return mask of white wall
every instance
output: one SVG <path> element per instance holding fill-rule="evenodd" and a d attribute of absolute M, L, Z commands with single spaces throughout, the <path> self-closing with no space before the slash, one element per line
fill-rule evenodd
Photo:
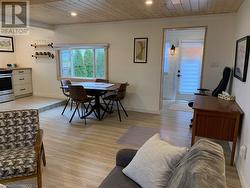
<path fill-rule="evenodd" d="M 38 43 L 43 43 L 50 42 L 55 40 L 56 36 L 54 31 L 45 29 L 37 28 L 31 28 L 29 35 L 23 36 L 16 36 L 16 54 L 17 63 L 22 67 L 32 67 L 33 92 L 35 96 L 59 97 L 63 97 L 60 88 L 60 84 L 57 80 L 56 73 L 56 65 L 55 60 L 47 59 L 45 58 L 37 59 L 31 58 L 35 51 L 34 47 L 31 47 L 31 44 Z M 49 51 L 49 48 L 39 48 L 38 51 Z"/>
<path fill-rule="evenodd" d="M 0 68 L 6 68 L 7 63 L 8 64 L 12 64 L 16 63 L 16 59 L 15 52 L 14 53 L 10 52 L 0 52 Z"/>
<path fill-rule="evenodd" d="M 250 94 L 250 66 L 248 66 L 248 74 L 247 81 L 244 83 L 235 78 L 234 77 L 233 84 L 233 94 L 236 95 L 236 99 L 239 104 L 245 113 L 242 127 L 239 139 L 238 146 L 245 145 L 248 147 L 247 159 L 246 160 L 242 159 L 238 156 L 237 161 L 237 167 L 241 180 L 241 182 L 244 188 L 249 188 L 250 186 L 250 180 L 249 176 L 250 168 L 250 137 L 249 139 L 250 131 L 250 126 L 249 128 L 250 120 L 250 102 L 249 98 Z M 250 34 L 250 26 L 249 22 L 250 14 L 250 2 L 249 0 L 245 0 L 237 14 L 237 28 L 235 42 L 237 38 L 238 39 Z M 239 146 L 238 149 L 239 151 Z"/>
<path fill-rule="evenodd" d="M 126 106 L 130 109 L 141 111 L 159 113 L 159 105 L 161 74 L 162 44 L 163 44 L 163 28 L 202 26 L 208 26 L 206 51 L 205 60 L 204 83 L 204 87 L 214 88 L 220 79 L 223 68 L 227 65 L 231 65 L 233 54 L 232 50 L 235 24 L 235 14 L 228 14 L 224 15 L 203 16 L 191 17 L 184 17 L 168 19 L 145 20 L 137 21 L 115 22 L 91 24 L 68 25 L 56 27 L 54 31 L 32 28 L 29 36 L 23 36 L 17 37 L 17 60 L 20 65 L 33 68 L 33 75 L 34 93 L 37 95 L 50 96 L 54 97 L 61 96 L 61 92 L 59 88 L 59 83 L 56 79 L 56 67 L 55 63 L 44 62 L 46 60 L 38 60 L 35 63 L 30 54 L 35 51 L 29 45 L 39 40 L 47 40 L 56 43 L 110 43 L 109 60 L 109 73 L 111 81 L 122 82 L 126 81 L 130 83 L 128 90 L 128 96 L 126 100 Z M 133 41 L 134 37 L 149 37 L 148 64 L 133 64 Z"/>

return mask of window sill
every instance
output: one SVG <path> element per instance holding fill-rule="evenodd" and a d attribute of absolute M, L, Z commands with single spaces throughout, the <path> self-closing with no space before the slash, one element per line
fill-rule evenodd
<path fill-rule="evenodd" d="M 97 81 L 95 80 L 100 78 L 71 78 L 61 77 L 60 77 L 59 76 L 58 81 L 63 80 L 70 80 L 72 82 L 94 82 Z M 107 79 L 105 78 L 101 78 L 102 79 Z"/>

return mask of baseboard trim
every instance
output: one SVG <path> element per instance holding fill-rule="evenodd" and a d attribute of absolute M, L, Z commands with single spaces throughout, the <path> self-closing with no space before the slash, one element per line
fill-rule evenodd
<path fill-rule="evenodd" d="M 144 113 L 159 114 L 160 114 L 160 110 L 152 110 L 140 108 L 125 106 L 125 109 L 129 111 L 141 112 Z M 54 98 L 61 99 L 65 99 L 65 97 L 63 96 L 52 94 L 36 93 L 32 94 L 35 96 L 44 97 Z"/>
<path fill-rule="evenodd" d="M 239 177 L 241 185 L 242 188 L 247 188 L 246 185 L 244 177 L 242 173 L 239 169 L 239 165 L 238 162 L 239 164 L 238 160 L 235 164 Z"/>
<path fill-rule="evenodd" d="M 65 99 L 66 97 L 60 95 L 50 94 L 37 93 L 33 93 L 33 96 L 41 97 L 45 97 L 59 99 Z"/>
<path fill-rule="evenodd" d="M 235 153 L 235 160 L 236 158 L 235 162 L 235 166 L 240 180 L 241 186 L 243 188 L 247 188 L 244 177 L 242 174 L 242 173 L 239 168 L 239 160 L 237 160 L 237 157 Z M 232 153 L 232 144 L 233 143 L 229 142 L 228 141 L 230 150 Z M 238 144 L 237 146 L 239 147 Z"/>
<path fill-rule="evenodd" d="M 144 113 L 159 114 L 160 114 L 160 113 L 159 109 L 158 111 L 145 109 L 140 108 L 130 107 L 126 106 L 125 109 L 129 111 L 141 112 Z"/>

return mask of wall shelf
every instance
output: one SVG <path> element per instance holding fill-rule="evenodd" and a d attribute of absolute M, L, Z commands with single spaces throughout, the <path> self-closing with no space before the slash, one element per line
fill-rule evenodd
<path fill-rule="evenodd" d="M 31 56 L 37 59 L 38 58 L 49 58 L 54 59 L 54 57 L 55 57 L 53 53 L 49 52 L 36 52 L 35 55 L 33 55 Z"/>
<path fill-rule="evenodd" d="M 45 44 L 38 44 L 34 43 L 36 44 L 31 44 L 32 47 L 36 48 L 49 47 L 53 48 L 53 43 Z"/>

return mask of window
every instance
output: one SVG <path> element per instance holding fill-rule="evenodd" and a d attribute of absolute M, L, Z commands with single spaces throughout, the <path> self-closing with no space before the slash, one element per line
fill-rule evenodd
<path fill-rule="evenodd" d="M 86 47 L 82 46 L 82 47 L 61 48 L 59 51 L 59 67 L 60 77 L 63 78 L 76 78 L 89 79 L 102 78 L 107 79 L 107 47 Z"/>

